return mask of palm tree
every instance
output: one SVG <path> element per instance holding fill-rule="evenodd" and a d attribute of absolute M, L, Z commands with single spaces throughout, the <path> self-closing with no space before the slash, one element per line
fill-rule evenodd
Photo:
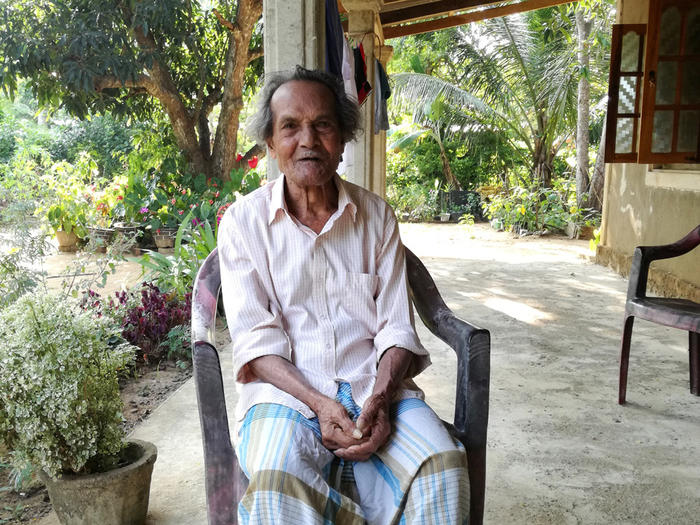
<path fill-rule="evenodd" d="M 462 74 L 454 84 L 435 77 L 413 73 L 398 74 L 393 76 L 396 97 L 401 107 L 410 109 L 416 123 L 425 124 L 433 118 L 435 104 L 447 106 L 451 110 L 439 112 L 442 126 L 468 140 L 471 135 L 481 127 L 500 130 L 514 150 L 529 166 L 534 180 L 546 187 L 550 187 L 554 158 L 575 126 L 577 79 L 572 73 L 575 63 L 569 45 L 563 37 L 549 34 L 538 26 L 543 15 L 532 12 L 465 26 L 457 32 L 451 55 L 452 62 L 462 65 Z"/>

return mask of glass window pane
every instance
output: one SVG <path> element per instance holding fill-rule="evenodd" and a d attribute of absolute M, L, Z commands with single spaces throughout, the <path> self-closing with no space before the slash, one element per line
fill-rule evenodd
<path fill-rule="evenodd" d="M 621 77 L 620 82 L 618 96 L 618 104 L 617 113 L 635 113 L 635 101 L 636 95 L 637 77 Z"/>
<path fill-rule="evenodd" d="M 674 61 L 659 61 L 657 66 L 656 99 L 655 101 L 657 105 L 664 104 L 673 104 L 675 101 L 678 63 Z"/>
<path fill-rule="evenodd" d="M 696 7 L 688 13 L 687 21 L 685 47 L 685 55 L 694 54 L 700 54 L 700 7 Z"/>
<path fill-rule="evenodd" d="M 654 115 L 652 135 L 652 147 L 651 149 L 653 153 L 667 153 L 671 151 L 672 136 L 673 128 L 673 111 L 667 110 L 663 111 L 655 111 Z"/>
<path fill-rule="evenodd" d="M 679 53 L 680 29 L 681 16 L 677 7 L 669 7 L 663 12 L 659 26 L 660 30 L 658 51 L 659 49 L 659 56 L 666 55 L 675 55 Z"/>
<path fill-rule="evenodd" d="M 698 135 L 700 132 L 700 111 L 680 111 L 679 123 L 677 151 L 682 152 L 695 152 L 698 147 Z"/>
<path fill-rule="evenodd" d="M 634 118 L 618 118 L 616 124 L 615 154 L 624 153 L 631 153 L 632 151 L 633 128 Z"/>
<path fill-rule="evenodd" d="M 640 35 L 633 31 L 629 31 L 622 37 L 621 63 L 620 70 L 622 72 L 633 72 L 639 70 L 639 55 Z"/>
<path fill-rule="evenodd" d="M 693 62 L 687 62 L 683 63 L 683 74 L 681 98 L 681 104 L 696 104 L 700 103 L 700 61 L 695 61 Z"/>

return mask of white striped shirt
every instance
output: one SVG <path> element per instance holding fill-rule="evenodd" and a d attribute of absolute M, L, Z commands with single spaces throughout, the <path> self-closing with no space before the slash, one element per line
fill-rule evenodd
<path fill-rule="evenodd" d="M 278 355 L 293 363 L 314 388 L 330 398 L 335 398 L 339 382 L 350 382 L 354 400 L 361 406 L 372 393 L 379 359 L 391 346 L 399 346 L 416 354 L 411 372 L 416 375 L 431 363 L 415 332 L 407 285 L 404 251 L 393 211 L 380 197 L 336 176 L 334 180 L 339 191 L 338 208 L 318 235 L 287 212 L 282 176 L 238 201 L 227 210 L 219 227 L 218 238 L 223 300 L 233 345 L 233 363 L 239 397 L 235 418 L 240 421 L 250 407 L 258 403 L 278 403 L 298 411 L 306 417 L 316 417 L 310 408 L 292 396 L 256 378 L 247 365 L 251 360 L 266 355 Z M 396 398 L 422 397 L 422 392 L 408 379 Z"/>

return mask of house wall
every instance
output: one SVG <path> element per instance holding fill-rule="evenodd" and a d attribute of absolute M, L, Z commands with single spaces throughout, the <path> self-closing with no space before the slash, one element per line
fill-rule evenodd
<path fill-rule="evenodd" d="M 597 261 L 610 266 L 623 275 L 628 275 L 634 248 L 639 245 L 651 245 L 666 244 L 676 241 L 700 224 L 700 164 L 665 166 L 661 169 L 642 164 L 607 164 L 606 169 L 605 194 L 601 240 L 597 252 Z M 685 297 L 700 302 L 700 246 L 692 252 L 681 257 L 656 262 L 652 265 L 649 278 L 650 288 L 659 294 Z M 646 23 L 648 16 L 648 0 L 617 0 L 618 23 Z"/>

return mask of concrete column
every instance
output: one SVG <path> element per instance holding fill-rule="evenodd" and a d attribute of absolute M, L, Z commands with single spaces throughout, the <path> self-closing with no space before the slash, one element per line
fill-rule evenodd
<path fill-rule="evenodd" d="M 264 42 L 264 70 L 266 74 L 294 68 L 297 64 L 310 69 L 325 68 L 325 0 L 263 0 Z M 268 155 L 267 160 L 267 176 L 270 181 L 280 175 L 276 162 Z"/>
<path fill-rule="evenodd" d="M 375 92 L 374 88 L 362 106 L 362 113 L 365 133 L 355 142 L 354 157 L 354 162 L 346 174 L 348 180 L 374 192 L 383 197 L 385 193 L 385 151 L 386 139 L 384 131 L 374 136 L 374 100 Z M 370 83 L 375 89 L 374 68 L 374 58 L 378 56 L 383 42 L 383 36 L 378 17 L 378 13 L 383 4 L 383 0 L 341 0 L 344 7 L 348 12 L 348 36 L 356 42 L 362 42 L 367 62 L 367 75 Z"/>

